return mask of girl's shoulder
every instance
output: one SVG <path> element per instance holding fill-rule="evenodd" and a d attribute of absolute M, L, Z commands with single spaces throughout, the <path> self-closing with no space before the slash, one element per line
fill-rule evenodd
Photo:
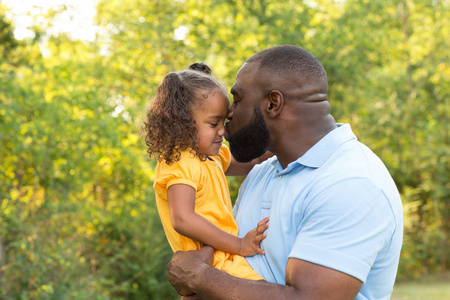
<path fill-rule="evenodd" d="M 179 159 L 169 164 L 163 160 L 158 162 L 154 176 L 154 190 L 162 195 L 165 195 L 167 189 L 174 184 L 183 184 L 191 186 L 195 189 L 197 189 L 202 186 L 204 176 L 200 159 L 196 156 L 194 152 L 186 151 L 180 151 L 180 155 Z"/>
<path fill-rule="evenodd" d="M 199 158 L 191 148 L 189 148 L 184 150 L 180 150 L 179 153 L 175 153 L 175 156 L 178 158 L 174 160 L 169 164 L 164 160 L 159 161 L 158 163 L 158 167 L 161 168 L 177 168 L 185 166 L 196 166 L 200 164 L 201 162 L 200 158 Z"/>
<path fill-rule="evenodd" d="M 221 164 L 224 171 L 227 170 L 231 162 L 231 153 L 227 145 L 223 144 L 220 149 L 218 155 L 215 156 L 215 159 Z"/>
<path fill-rule="evenodd" d="M 189 150 L 180 151 L 179 160 L 174 161 L 168 165 L 164 160 L 158 162 L 155 172 L 155 182 L 159 182 L 163 183 L 175 178 L 182 178 L 188 180 L 192 182 L 198 182 L 202 177 L 204 172 L 202 170 L 202 163 L 200 159 L 195 155 L 195 152 L 190 152 Z"/>

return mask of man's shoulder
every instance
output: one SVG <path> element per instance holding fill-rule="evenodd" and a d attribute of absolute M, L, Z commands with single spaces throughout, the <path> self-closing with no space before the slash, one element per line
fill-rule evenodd
<path fill-rule="evenodd" d="M 356 140 L 352 140 L 345 143 L 338 148 L 334 152 L 330 157 L 319 169 L 325 175 L 329 175 L 337 179 L 351 178 L 355 177 L 360 178 L 360 177 L 369 178 L 374 175 L 372 171 L 375 169 L 386 169 L 383 163 L 376 154 L 369 149 L 366 145 Z"/>

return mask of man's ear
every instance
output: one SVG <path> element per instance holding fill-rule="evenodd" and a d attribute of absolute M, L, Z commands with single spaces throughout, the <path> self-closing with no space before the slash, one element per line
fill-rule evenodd
<path fill-rule="evenodd" d="M 269 92 L 268 97 L 268 101 L 266 109 L 267 116 L 270 118 L 274 118 L 278 116 L 281 112 L 283 108 L 285 99 L 284 98 L 283 94 L 278 90 L 273 90 Z"/>

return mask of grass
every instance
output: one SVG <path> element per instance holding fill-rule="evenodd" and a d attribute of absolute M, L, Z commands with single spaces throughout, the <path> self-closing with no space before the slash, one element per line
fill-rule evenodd
<path fill-rule="evenodd" d="M 438 276 L 426 277 L 421 279 L 408 281 L 401 281 L 395 284 L 391 300 L 446 300 L 450 299 L 450 274 L 445 274 Z"/>

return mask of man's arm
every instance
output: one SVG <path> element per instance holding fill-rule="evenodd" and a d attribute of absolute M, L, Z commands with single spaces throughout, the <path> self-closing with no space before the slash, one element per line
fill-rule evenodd
<path fill-rule="evenodd" d="M 362 286 L 362 282 L 354 277 L 336 270 L 332 269 L 306 261 L 293 258 L 289 258 L 286 269 L 286 285 L 293 287 L 296 291 L 296 299 L 354 299 L 357 295 Z M 286 299 L 295 299 L 287 297 Z"/>
<path fill-rule="evenodd" d="M 227 300 L 232 299 L 238 300 L 271 299 L 354 299 L 362 286 L 362 282 L 355 278 L 344 273 L 322 266 L 294 258 L 289 259 L 286 270 L 286 285 L 271 284 L 264 281 L 254 281 L 232 277 L 226 273 L 216 269 L 208 264 L 210 254 L 206 255 L 208 249 L 203 249 L 199 251 L 177 252 L 168 265 L 168 278 L 171 283 L 180 294 L 188 295 L 194 293 L 203 299 Z"/>
<path fill-rule="evenodd" d="M 259 164 L 263 162 L 274 155 L 271 151 L 266 151 L 263 155 L 247 163 L 241 163 L 236 161 L 232 155 L 230 165 L 228 168 L 225 172 L 226 177 L 227 176 L 246 176 L 256 164 Z"/>

